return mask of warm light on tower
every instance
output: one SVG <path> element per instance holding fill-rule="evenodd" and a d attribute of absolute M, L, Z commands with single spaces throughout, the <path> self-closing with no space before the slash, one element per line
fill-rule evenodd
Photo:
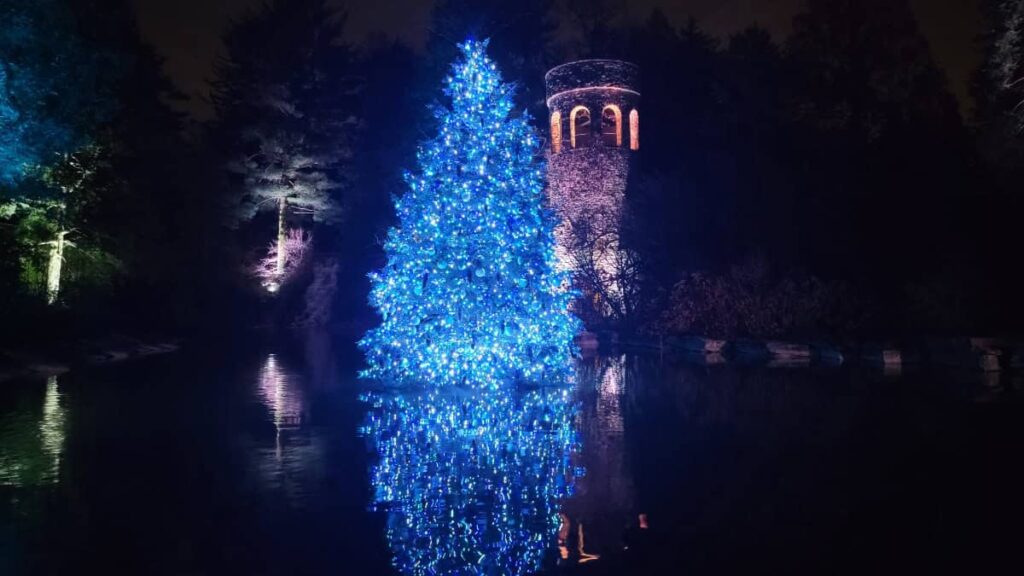
<path fill-rule="evenodd" d="M 622 114 L 620 108 L 614 104 L 607 104 L 602 111 L 602 134 L 610 137 L 605 140 L 605 145 L 613 145 L 617 147 L 622 147 Z"/>
<path fill-rule="evenodd" d="M 629 116 L 630 134 L 630 149 L 635 151 L 639 149 L 639 117 L 637 109 L 632 109 Z"/>
<path fill-rule="evenodd" d="M 547 103 L 552 119 L 552 139 L 561 142 L 562 114 L 568 114 L 570 147 L 554 146 L 549 157 L 548 195 L 561 220 L 556 233 L 560 266 L 576 274 L 577 281 L 584 275 L 586 286 L 600 285 L 600 292 L 586 294 L 605 317 L 615 304 L 621 311 L 622 293 L 618 264 L 623 260 L 618 238 L 631 156 L 639 147 L 639 70 L 634 64 L 613 60 L 583 60 L 557 66 L 546 73 Z M 623 110 L 629 110 L 628 126 L 624 126 Z M 603 293 L 604 299 L 594 297 Z M 628 137 L 628 148 L 623 145 Z"/>
<path fill-rule="evenodd" d="M 561 116 L 560 112 L 556 111 L 551 115 L 551 129 L 552 149 L 555 154 L 561 151 L 562 141 L 562 137 Z"/>
<path fill-rule="evenodd" d="M 575 106 L 570 113 L 570 138 L 572 149 L 585 145 L 589 140 L 590 118 L 590 111 L 584 106 Z"/>

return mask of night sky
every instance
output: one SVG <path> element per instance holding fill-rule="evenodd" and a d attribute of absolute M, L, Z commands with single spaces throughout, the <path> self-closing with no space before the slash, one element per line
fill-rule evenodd
<path fill-rule="evenodd" d="M 137 6 L 142 33 L 166 58 L 167 71 L 178 86 L 191 100 L 188 110 L 201 119 L 209 116 L 210 108 L 204 101 L 215 56 L 220 49 L 219 37 L 225 24 L 263 0 L 133 0 Z M 981 30 L 979 0 L 910 0 L 938 62 L 946 69 L 952 87 L 966 113 L 970 108 L 969 91 L 970 76 L 981 58 L 975 42 Z M 788 33 L 792 16 L 797 12 L 803 0 L 632 0 L 628 3 L 632 18 L 642 19 L 655 7 L 661 7 L 677 24 L 683 24 L 692 15 L 706 30 L 724 37 L 755 22 L 769 29 L 781 40 Z M 348 6 L 350 39 L 357 42 L 377 33 L 399 38 L 419 48 L 425 42 L 432 0 L 357 0 L 338 4 Z"/>

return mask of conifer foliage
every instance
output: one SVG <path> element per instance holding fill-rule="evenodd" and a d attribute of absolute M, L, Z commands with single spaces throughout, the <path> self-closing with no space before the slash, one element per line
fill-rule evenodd
<path fill-rule="evenodd" d="M 418 149 L 418 170 L 406 176 L 408 190 L 394 202 L 400 223 L 390 231 L 385 244 L 387 262 L 382 271 L 372 274 L 371 302 L 384 321 L 361 340 L 370 367 L 363 375 L 410 382 L 492 388 L 506 381 L 551 378 L 566 373 L 578 322 L 569 312 L 568 277 L 554 268 L 554 216 L 543 206 L 543 166 L 540 159 L 540 142 L 525 115 L 513 115 L 513 88 L 503 81 L 495 65 L 486 54 L 487 41 L 469 40 L 460 46 L 461 54 L 445 81 L 446 104 L 435 109 L 439 133 Z"/>
<path fill-rule="evenodd" d="M 228 223 L 236 227 L 251 221 L 261 212 L 277 213 L 275 260 L 270 276 L 256 274 L 266 288 L 273 293 L 289 278 L 289 228 L 293 227 L 295 216 L 329 225 L 339 224 L 349 198 L 352 160 L 358 126 L 358 94 L 362 84 L 355 74 L 354 55 L 350 47 L 341 41 L 346 15 L 334 11 L 325 0 L 278 0 L 265 4 L 234 25 L 225 36 L 226 56 L 219 64 L 213 99 L 218 118 L 213 142 L 226 158 L 226 166 L 233 175 L 230 186 Z"/>

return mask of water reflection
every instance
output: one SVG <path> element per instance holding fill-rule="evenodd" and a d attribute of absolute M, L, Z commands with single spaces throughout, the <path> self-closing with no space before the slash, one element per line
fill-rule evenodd
<path fill-rule="evenodd" d="M 949 566 L 950 556 L 1001 560 L 1013 551 L 1024 477 L 1015 465 L 1024 433 L 1019 388 L 978 403 L 979 383 L 941 375 L 907 373 L 898 383 L 856 370 L 744 370 L 633 356 L 581 361 L 575 389 L 490 395 L 376 395 L 371 407 L 356 401 L 355 352 L 335 354 L 338 376 L 329 363 L 317 368 L 295 347 L 277 346 L 275 355 L 206 366 L 186 357 L 0 386 L 0 575 L 102 573 L 114 561 L 125 574 L 430 574 L 528 574 L 560 562 L 573 565 L 566 574 L 828 573 L 838 558 L 856 560 L 846 572 L 883 573 L 894 566 Z"/>
<path fill-rule="evenodd" d="M 61 397 L 58 387 L 57 375 L 53 375 L 47 378 L 46 391 L 44 397 L 42 417 L 39 427 L 42 449 L 46 455 L 49 466 L 47 477 L 56 480 L 59 475 L 60 463 L 65 437 L 65 411 L 61 404 Z"/>
<path fill-rule="evenodd" d="M 622 529 L 634 515 L 634 490 L 625 441 L 625 420 L 627 393 L 631 373 L 626 357 L 621 355 L 608 358 L 592 358 L 579 361 L 577 368 L 578 393 L 581 397 L 583 408 L 580 414 L 580 425 L 583 449 L 579 461 L 588 473 L 580 480 L 578 494 L 566 504 L 566 511 L 576 523 L 577 557 L 580 562 L 591 560 L 597 555 L 594 551 L 618 551 L 622 545 Z"/>
<path fill-rule="evenodd" d="M 399 395 L 373 394 L 366 397 L 372 406 L 363 432 L 379 458 L 371 473 L 374 509 L 387 512 L 386 538 L 393 553 L 393 563 L 403 574 L 528 574 L 537 571 L 548 554 L 553 553 L 556 537 L 565 524 L 559 514 L 562 502 L 573 493 L 576 478 L 582 473 L 572 462 L 580 446 L 574 424 L 578 410 L 570 388 L 521 391 L 439 392 Z"/>
<path fill-rule="evenodd" d="M 279 362 L 275 354 L 268 354 L 260 373 L 259 380 L 259 393 L 263 402 L 270 414 L 275 430 L 275 438 L 276 454 L 279 460 L 282 456 L 281 436 L 283 430 L 291 430 L 300 428 L 302 424 L 303 406 L 303 399 L 301 391 L 296 384 L 294 375 L 287 373 L 280 367 Z"/>
<path fill-rule="evenodd" d="M 270 487 L 282 490 L 289 505 L 304 505 L 310 503 L 309 494 L 315 490 L 315 475 L 323 466 L 323 447 L 321 439 L 308 425 L 306 396 L 303 390 L 304 379 L 300 373 L 287 367 L 277 355 L 272 353 L 267 355 L 259 372 L 256 393 L 273 427 L 273 448 L 260 447 L 256 450 L 258 471 L 263 482 Z"/>
<path fill-rule="evenodd" d="M 0 485 L 19 487 L 53 484 L 59 481 L 61 461 L 65 441 L 66 419 L 66 409 L 63 404 L 57 376 L 51 376 L 47 379 L 41 402 L 36 394 L 27 394 L 19 398 L 15 408 L 0 415 Z"/>

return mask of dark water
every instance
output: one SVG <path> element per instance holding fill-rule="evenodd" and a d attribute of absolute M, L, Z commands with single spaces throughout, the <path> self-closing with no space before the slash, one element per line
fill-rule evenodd
<path fill-rule="evenodd" d="M 491 394 L 396 394 L 354 379 L 360 359 L 351 346 L 322 339 L 239 352 L 195 351 L 139 363 L 34 381 L 0 383 L 0 574 L 484 574 L 885 573 L 1021 573 L 1024 410 L 1015 380 L 943 373 L 886 374 L 848 369 L 740 369 L 626 355 L 581 360 L 576 385 Z"/>

